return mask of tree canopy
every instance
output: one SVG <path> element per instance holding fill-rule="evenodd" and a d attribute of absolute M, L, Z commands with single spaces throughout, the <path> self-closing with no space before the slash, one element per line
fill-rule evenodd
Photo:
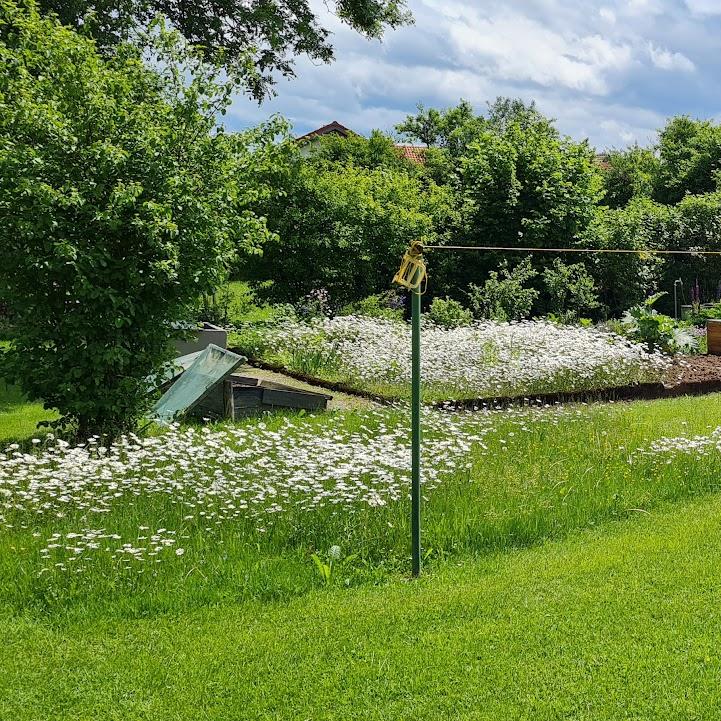
<path fill-rule="evenodd" d="M 323 26 L 310 0 L 214 0 L 208 4 L 192 0 L 37 0 L 40 12 L 56 14 L 62 23 L 90 35 L 97 40 L 101 48 L 107 49 L 132 38 L 136 31 L 145 27 L 159 14 L 165 16 L 188 42 L 201 48 L 206 59 L 224 65 L 245 65 L 249 58 L 253 65 L 245 67 L 246 85 L 250 93 L 260 100 L 271 90 L 276 75 L 293 76 L 295 57 L 305 55 L 316 61 L 329 62 L 334 58 L 329 29 Z M 341 21 L 368 38 L 381 38 L 386 27 L 394 28 L 413 21 L 404 0 L 334 0 L 326 5 Z"/>
<path fill-rule="evenodd" d="M 171 34 L 160 32 L 156 70 L 145 64 L 138 49 L 123 45 L 110 57 L 102 57 L 93 42 L 35 13 L 3 0 L 0 7 L 0 139 L 0 232 L 3 262 L 0 266 L 0 294 L 12 314 L 16 334 L 0 368 L 32 398 L 41 399 L 84 433 L 129 428 L 150 400 L 148 379 L 172 353 L 173 322 L 182 320 L 201 293 L 214 291 L 236 253 L 254 253 L 269 235 L 264 221 L 250 207 L 272 191 L 258 182 L 268 168 L 276 165 L 278 123 L 244 134 L 228 135 L 216 123 L 216 113 L 226 105 L 233 89 Z"/>

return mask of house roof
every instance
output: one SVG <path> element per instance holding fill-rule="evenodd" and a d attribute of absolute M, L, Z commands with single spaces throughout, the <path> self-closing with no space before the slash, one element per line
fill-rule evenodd
<path fill-rule="evenodd" d="M 342 137 L 347 137 L 351 135 L 355 135 L 355 132 L 335 120 L 330 123 L 316 129 L 296 138 L 296 142 L 307 142 L 317 137 L 332 134 L 338 135 Z M 412 162 L 423 164 L 425 160 L 426 147 L 403 144 L 397 144 L 396 147 L 402 157 Z"/>
<path fill-rule="evenodd" d="M 410 161 L 423 164 L 425 161 L 427 147 L 423 146 L 405 145 L 399 144 L 395 146 L 400 152 L 401 156 Z"/>
<path fill-rule="evenodd" d="M 351 135 L 354 132 L 352 131 L 335 120 L 328 124 L 320 127 L 295 139 L 298 141 L 309 140 L 313 138 L 330 134 L 335 134 L 344 137 Z"/>

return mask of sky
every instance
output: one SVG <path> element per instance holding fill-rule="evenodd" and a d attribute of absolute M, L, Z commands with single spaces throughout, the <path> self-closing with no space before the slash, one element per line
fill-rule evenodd
<path fill-rule="evenodd" d="M 555 119 L 559 130 L 577 140 L 587 139 L 600 151 L 634 144 L 650 145 L 669 116 L 681 114 L 721 120 L 721 0 L 612 0 L 596 3 L 585 0 L 408 0 L 416 24 L 387 32 L 382 41 L 369 41 L 346 27 L 327 11 L 322 1 L 311 0 L 324 26 L 332 30 L 336 59 L 331 65 L 314 63 L 303 57 L 296 62 L 296 78 L 276 84 L 277 97 L 260 104 L 243 97 L 236 98 L 225 122 L 232 130 L 254 125 L 276 112 L 289 119 L 298 135 L 335 120 L 363 135 L 376 128 L 393 133 L 393 126 L 415 110 L 417 103 L 439 108 L 453 106 L 462 98 L 471 102 L 480 113 L 498 96 L 519 97 L 527 101 L 535 100 L 541 112 Z"/>

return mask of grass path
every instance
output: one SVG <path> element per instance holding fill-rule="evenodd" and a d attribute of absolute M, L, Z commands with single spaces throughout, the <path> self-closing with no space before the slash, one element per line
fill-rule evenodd
<path fill-rule="evenodd" d="M 0 719 L 291 719 L 495 719 L 635 719 L 717 719 L 721 693 L 721 625 L 718 559 L 721 554 L 721 498 L 713 496 L 529 549 L 445 567 L 414 584 L 399 580 L 377 588 L 320 591 L 284 604 L 223 605 L 175 617 L 51 624 L 15 618 L 0 620 Z"/>

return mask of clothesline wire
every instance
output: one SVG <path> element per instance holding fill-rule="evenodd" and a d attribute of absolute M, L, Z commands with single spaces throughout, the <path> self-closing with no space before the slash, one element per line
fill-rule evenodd
<path fill-rule="evenodd" d="M 582 248 L 546 248 L 524 247 L 480 246 L 434 245 L 423 245 L 423 250 L 493 251 L 516 252 L 561 253 L 597 253 L 620 254 L 636 254 L 640 255 L 649 254 L 692 255 L 696 256 L 709 255 L 721 255 L 721 250 L 714 251 L 692 250 L 648 249 L 604 249 Z"/>

